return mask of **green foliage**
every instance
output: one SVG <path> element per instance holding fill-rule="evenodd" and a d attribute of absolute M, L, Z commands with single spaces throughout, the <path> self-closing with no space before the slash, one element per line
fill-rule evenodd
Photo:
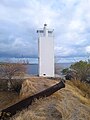
<path fill-rule="evenodd" d="M 90 75 L 90 64 L 88 62 L 84 61 L 80 61 L 78 62 L 77 62 L 74 64 L 70 66 L 70 68 L 75 70 L 76 72 L 77 70 L 77 74 L 78 78 L 82 81 L 84 81 L 88 78 L 86 77 Z"/>
<path fill-rule="evenodd" d="M 67 74 L 69 70 L 69 68 L 66 68 L 62 70 L 63 75 L 64 74 Z"/>

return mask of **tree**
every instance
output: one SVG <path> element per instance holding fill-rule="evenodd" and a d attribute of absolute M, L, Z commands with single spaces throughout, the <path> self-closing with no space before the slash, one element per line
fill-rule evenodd
<path fill-rule="evenodd" d="M 11 87 L 15 90 L 17 89 L 14 87 L 13 80 L 11 79 L 16 79 L 17 76 L 20 80 L 20 76 L 21 77 L 25 74 L 26 70 L 26 69 L 25 65 L 24 65 L 20 63 L 1 63 L 0 66 L 0 77 L 7 80 L 8 85 L 9 89 Z"/>
<path fill-rule="evenodd" d="M 89 76 L 90 74 L 90 64 L 88 62 L 84 61 L 81 61 L 77 62 L 69 67 L 73 69 L 76 71 L 77 71 L 77 75 L 78 79 L 80 79 L 82 81 L 86 81 L 87 80 L 87 76 Z"/>
<path fill-rule="evenodd" d="M 62 71 L 63 74 L 67 74 L 69 72 L 69 68 L 64 68 Z"/>

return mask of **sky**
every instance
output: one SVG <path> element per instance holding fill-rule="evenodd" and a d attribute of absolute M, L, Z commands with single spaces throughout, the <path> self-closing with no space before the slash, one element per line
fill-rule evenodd
<path fill-rule="evenodd" d="M 90 55 L 90 0 L 0 0 L 0 57 L 37 57 L 38 55 L 38 37 L 36 31 L 41 28 L 43 28 L 43 24 L 47 22 L 48 28 L 54 29 L 54 42 L 55 56 L 66 58 L 73 57 L 85 57 L 89 55 Z"/>

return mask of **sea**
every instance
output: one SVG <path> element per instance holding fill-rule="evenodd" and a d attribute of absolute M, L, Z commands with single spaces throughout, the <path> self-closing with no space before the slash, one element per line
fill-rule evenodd
<path fill-rule="evenodd" d="M 27 74 L 32 75 L 38 75 L 39 74 L 38 67 L 39 69 L 39 65 L 37 64 L 27 64 L 26 67 L 27 65 L 26 69 L 27 67 Z M 67 68 L 69 68 L 71 64 L 74 64 L 72 63 L 55 63 L 55 69 L 56 67 L 60 68 L 60 71 L 62 71 L 62 69 Z"/>
<path fill-rule="evenodd" d="M 34 75 L 38 75 L 39 71 L 38 70 L 39 66 L 38 68 L 39 64 L 38 66 L 38 58 L 0 58 L 0 62 L 10 62 L 15 63 L 20 62 L 21 63 L 25 63 L 27 70 L 27 74 Z M 70 61 L 70 58 L 69 60 L 70 62 L 67 61 L 63 63 L 62 62 L 60 63 L 55 63 L 55 69 L 56 67 L 60 68 L 61 71 L 62 69 L 70 67 L 71 63 L 72 64 L 74 63 Z M 64 59 L 61 61 L 66 61 Z"/>

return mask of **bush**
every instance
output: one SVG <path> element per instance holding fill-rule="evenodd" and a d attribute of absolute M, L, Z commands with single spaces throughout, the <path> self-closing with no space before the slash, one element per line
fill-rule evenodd
<path fill-rule="evenodd" d="M 17 82 L 16 82 L 13 87 L 14 88 L 14 92 L 15 90 L 17 93 L 21 93 L 20 92 L 22 85 L 21 83 Z"/>
<path fill-rule="evenodd" d="M 8 90 L 12 89 L 10 88 L 15 89 L 15 91 L 18 89 L 20 89 L 20 85 L 18 83 L 15 87 L 15 84 L 13 83 L 16 79 L 16 78 L 20 78 L 19 79 L 23 77 L 24 77 L 26 70 L 26 66 L 24 64 L 20 63 L 1 63 L 0 66 L 0 75 L 1 79 L 6 79 L 7 80 L 6 84 L 7 83 Z M 13 80 L 14 78 L 14 81 Z"/>
<path fill-rule="evenodd" d="M 90 75 L 90 64 L 89 63 L 85 61 L 86 62 L 82 61 L 78 61 L 80 62 L 77 62 L 69 67 L 77 72 L 77 78 L 82 81 L 87 81 L 87 76 Z"/>
<path fill-rule="evenodd" d="M 67 74 L 69 72 L 69 68 L 66 68 L 62 70 L 63 75 L 64 74 Z"/>

